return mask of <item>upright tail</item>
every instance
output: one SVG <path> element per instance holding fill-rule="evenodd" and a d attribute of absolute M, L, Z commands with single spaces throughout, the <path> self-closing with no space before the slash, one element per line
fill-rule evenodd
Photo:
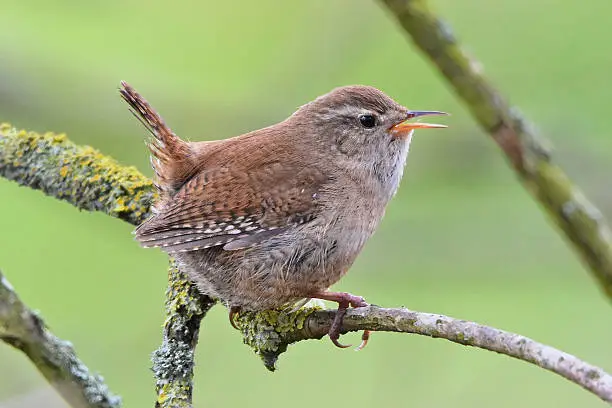
<path fill-rule="evenodd" d="M 153 136 L 148 145 L 151 155 L 151 164 L 156 176 L 155 184 L 162 196 L 172 195 L 184 184 L 186 175 L 186 167 L 191 167 L 190 160 L 190 149 L 188 144 L 173 133 L 160 116 L 137 91 L 123 80 L 119 91 L 122 98 L 130 105 L 132 114 L 138 119 Z"/>

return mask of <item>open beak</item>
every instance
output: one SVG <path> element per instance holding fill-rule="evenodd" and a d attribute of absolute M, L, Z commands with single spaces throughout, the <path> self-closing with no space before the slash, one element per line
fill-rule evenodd
<path fill-rule="evenodd" d="M 438 111 L 408 111 L 406 121 L 402 122 L 392 126 L 390 130 L 392 134 L 398 137 L 404 136 L 409 134 L 412 130 L 416 129 L 433 128 L 446 128 L 446 125 L 425 123 L 419 122 L 406 122 L 409 120 L 418 117 L 432 115 L 447 115 L 449 114 L 444 112 Z"/>

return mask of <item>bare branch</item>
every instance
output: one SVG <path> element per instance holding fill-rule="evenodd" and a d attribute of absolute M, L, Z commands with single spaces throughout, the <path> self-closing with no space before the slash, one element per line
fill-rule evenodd
<path fill-rule="evenodd" d="M 345 316 L 343 326 L 344 332 L 366 330 L 408 333 L 440 338 L 464 345 L 492 351 L 519 359 L 555 373 L 584 388 L 605 401 L 612 402 L 612 376 L 596 366 L 591 365 L 571 355 L 523 336 L 468 321 L 455 319 L 447 316 L 413 311 L 406 309 L 393 309 L 372 306 L 362 308 L 350 309 Z M 261 357 L 268 369 L 273 370 L 278 356 L 286 350 L 289 344 L 308 339 L 319 339 L 326 335 L 333 321 L 334 311 L 311 308 L 299 310 L 289 314 L 273 311 L 254 313 L 241 313 L 237 320 L 243 333 L 245 343 L 251 346 Z"/>
<path fill-rule="evenodd" d="M 91 374 L 86 366 L 78 359 L 71 344 L 58 338 L 50 332 L 38 314 L 30 309 L 21 301 L 8 281 L 0 271 L 0 340 L 24 352 L 47 380 L 72 407 L 79 408 L 118 408 L 121 404 L 121 399 L 111 393 L 101 376 Z"/>
<path fill-rule="evenodd" d="M 601 213 L 559 167 L 552 163 L 547 141 L 540 137 L 530 123 L 524 119 L 516 108 L 511 108 L 500 94 L 484 77 L 480 63 L 471 57 L 460 47 L 449 26 L 440 20 L 429 8 L 427 0 L 381 0 L 415 44 L 436 66 L 470 110 L 475 119 L 500 147 L 527 190 L 542 206 L 545 212 L 560 229 L 583 261 L 587 264 L 608 297 L 612 299 L 612 234 Z"/>

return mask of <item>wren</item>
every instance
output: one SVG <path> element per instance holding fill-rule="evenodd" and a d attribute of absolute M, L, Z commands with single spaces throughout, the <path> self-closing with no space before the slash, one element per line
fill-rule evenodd
<path fill-rule="evenodd" d="M 338 341 L 346 308 L 368 306 L 363 298 L 346 293 L 328 291 L 349 269 L 367 241 L 375 231 L 400 183 L 414 129 L 446 127 L 442 125 L 406 121 L 426 115 L 445 115 L 438 111 L 416 111 L 405 108 L 377 89 L 369 86 L 347 86 L 338 88 L 302 106 L 287 119 L 277 124 L 225 140 L 186 142 L 175 135 L 162 119 L 132 87 L 123 82 L 119 93 L 153 136 L 149 144 L 155 185 L 159 193 L 150 217 L 135 230 L 136 238 L 143 247 L 158 247 L 175 258 L 180 267 L 204 294 L 222 300 L 230 310 L 230 321 L 234 325 L 233 316 L 241 310 L 255 311 L 286 308 L 314 298 L 337 302 L 338 309 L 328 335 L 336 346 L 345 347 Z M 361 347 L 366 344 L 369 334 L 366 330 Z"/>

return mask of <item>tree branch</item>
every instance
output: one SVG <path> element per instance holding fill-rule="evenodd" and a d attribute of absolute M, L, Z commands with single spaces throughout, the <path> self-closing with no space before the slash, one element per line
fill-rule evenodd
<path fill-rule="evenodd" d="M 543 207 L 596 277 L 607 295 L 612 298 L 612 235 L 601 214 L 583 195 L 559 167 L 551 163 L 550 152 L 528 122 L 505 102 L 497 90 L 485 80 L 476 62 L 465 54 L 450 31 L 430 10 L 426 0 L 381 0 L 416 44 L 433 62 L 468 106 L 476 119 L 500 147 L 526 188 Z M 99 211 L 137 225 L 146 218 L 155 195 L 151 182 L 133 168 L 120 166 L 113 160 L 88 147 L 80 147 L 70 142 L 62 135 L 18 132 L 3 124 L 0 128 L 0 176 L 66 201 L 81 209 Z M 505 354 L 531 363 L 560 375 L 592 392 L 605 401 L 612 402 L 612 379 L 609 374 L 572 356 L 519 335 L 449 317 L 405 310 L 369 307 L 350 310 L 344 320 L 344 329 L 406 332 L 440 338 Z M 70 345 L 58 339 L 50 333 L 36 314 L 23 305 L 5 279 L 0 274 L 0 338 L 23 351 L 69 403 L 76 407 L 116 407 L 120 400 L 110 394 L 101 379 L 90 375 L 87 369 L 76 357 Z M 153 357 L 158 392 L 157 407 L 186 407 L 191 406 L 193 359 L 200 321 L 215 301 L 201 295 L 174 266 L 171 270 L 166 305 L 167 313 L 163 344 Z M 277 358 L 293 342 L 325 336 L 335 312 L 313 309 L 303 309 L 291 314 L 283 314 L 272 311 L 242 314 L 239 318 L 246 343 L 255 348 L 269 369 L 273 369 Z"/>
<path fill-rule="evenodd" d="M 79 146 L 71 142 L 63 135 L 48 133 L 41 135 L 34 132 L 18 131 L 4 123 L 0 128 L 0 176 L 15 181 L 24 186 L 43 191 L 47 195 L 66 201 L 80 209 L 102 212 L 136 225 L 145 220 L 150 211 L 150 206 L 155 194 L 151 181 L 134 168 L 121 166 L 114 160 L 87 146 Z M 162 344 L 153 356 L 154 371 L 158 396 L 156 404 L 159 408 L 172 407 L 187 407 L 191 405 L 194 352 L 198 336 L 200 320 L 214 303 L 210 298 L 199 294 L 197 289 L 173 266 L 170 271 L 168 289 L 166 293 L 166 317 Z M 42 373 L 54 369 L 53 360 L 37 359 L 37 354 L 46 350 L 23 350 Z M 0 314 L 0 324 L 5 324 L 5 315 Z M 83 388 L 82 393 L 90 392 Z"/>
<path fill-rule="evenodd" d="M 101 211 L 133 223 L 140 222 L 149 211 L 149 206 L 153 193 L 150 182 L 134 169 L 121 167 L 114 161 L 90 148 L 76 146 L 63 136 L 18 132 L 5 125 L 0 127 L 0 175 L 9 178 L 85 209 Z M 581 361 L 570 355 L 535 342 L 525 337 L 469 322 L 456 320 L 444 316 L 414 312 L 403 309 L 386 309 L 371 307 L 350 310 L 344 321 L 344 331 L 368 329 L 378 331 L 393 331 L 428 335 L 505 354 L 529 362 L 556 373 L 584 387 L 606 401 L 612 402 L 612 383 L 609 375 L 602 370 Z M 156 405 L 160 407 L 187 407 L 191 406 L 194 349 L 196 345 L 200 321 L 214 303 L 210 298 L 200 295 L 197 290 L 176 268 L 171 267 L 166 305 L 167 315 L 164 330 L 164 342 L 153 358 L 158 394 Z M 305 308 L 289 314 L 272 311 L 245 313 L 238 317 L 246 342 L 255 349 L 269 369 L 273 369 L 278 356 L 293 342 L 325 336 L 335 311 L 324 311 L 312 308 Z M 64 348 L 46 350 L 44 344 L 30 343 L 31 347 L 21 348 L 44 374 L 55 366 L 47 361 L 57 354 L 61 356 Z M 20 307 L 9 301 L 0 317 L 1 327 L 11 327 L 11 316 Z M 45 360 L 37 357 L 47 352 L 51 353 Z M 2 339 L 11 339 L 19 336 L 4 335 Z M 81 391 L 85 396 L 89 387 L 83 387 Z M 72 383 L 77 391 L 80 383 Z"/>
<path fill-rule="evenodd" d="M 194 355 L 198 339 L 199 329 L 201 320 L 215 303 L 213 299 L 200 293 L 197 289 L 176 267 L 172 261 L 169 270 L 169 283 L 166 293 L 166 319 L 164 323 L 164 328 L 162 345 L 153 353 L 153 370 L 156 380 L 157 408 L 190 408 L 192 402 Z"/>
<path fill-rule="evenodd" d="M 460 47 L 449 26 L 440 20 L 430 9 L 426 0 L 380 0 L 388 9 L 417 47 L 432 61 L 470 110 L 475 119 L 500 147 L 527 190 L 542 206 L 545 212 L 558 227 L 580 257 L 589 268 L 608 297 L 612 300 L 612 234 L 601 213 L 559 167 L 552 163 L 547 141 L 537 134 L 532 124 L 523 118 L 518 109 L 510 107 L 498 91 L 485 78 L 481 71 L 481 64 L 470 56 Z"/>
<path fill-rule="evenodd" d="M 18 131 L 7 124 L 0 124 L 0 176 L 36 190 L 40 190 L 49 196 L 65 201 L 82 210 L 99 211 L 135 225 L 139 224 L 148 217 L 151 203 L 155 196 L 155 192 L 151 182 L 134 167 L 121 166 L 113 159 L 88 146 L 79 146 L 68 140 L 66 136 L 61 134 L 47 133 L 43 135 L 34 132 Z"/>
<path fill-rule="evenodd" d="M 455 319 L 442 315 L 412 311 L 407 309 L 393 309 L 371 306 L 363 308 L 350 309 L 345 316 L 343 324 L 343 332 L 365 330 L 409 333 L 445 339 L 460 344 L 492 351 L 522 360 L 557 374 L 595 394 L 604 401 L 612 402 L 612 376 L 596 366 L 591 365 L 571 355 L 518 334 L 511 333 L 469 321 Z M 286 350 L 289 344 L 308 339 L 319 339 L 326 335 L 334 318 L 334 311 L 307 308 L 288 314 L 272 311 L 256 313 L 241 313 L 237 319 L 244 337 L 245 343 L 251 346 L 262 358 L 267 368 L 273 370 L 278 356 Z"/>
<path fill-rule="evenodd" d="M 121 399 L 110 392 L 102 377 L 98 375 L 92 375 L 84 364 L 78 359 L 71 344 L 58 338 L 50 332 L 39 315 L 30 309 L 21 301 L 8 281 L 0 271 L 0 339 L 25 353 L 47 380 L 70 405 L 76 408 L 118 408 L 121 404 Z"/>

